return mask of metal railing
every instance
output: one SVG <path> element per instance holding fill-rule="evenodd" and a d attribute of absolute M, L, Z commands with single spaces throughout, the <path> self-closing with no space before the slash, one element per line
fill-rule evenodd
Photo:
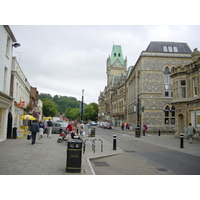
<path fill-rule="evenodd" d="M 93 142 L 92 143 L 92 150 L 95 154 L 95 141 L 100 141 L 101 143 L 101 152 L 103 152 L 103 141 L 100 139 L 85 139 L 85 141 L 83 141 L 83 155 L 85 152 L 86 146 L 86 142 L 89 141 Z"/>

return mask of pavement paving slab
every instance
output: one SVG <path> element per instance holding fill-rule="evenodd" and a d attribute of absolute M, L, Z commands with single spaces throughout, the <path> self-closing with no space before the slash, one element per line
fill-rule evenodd
<path fill-rule="evenodd" d="M 168 175 L 175 174 L 171 171 L 167 171 L 153 162 L 150 162 L 142 157 L 133 152 L 128 152 L 118 147 L 117 150 L 113 150 L 113 143 L 100 135 L 96 134 L 95 137 L 89 138 L 85 135 L 83 138 L 84 142 L 87 138 L 85 152 L 82 151 L 82 157 L 81 172 L 77 173 L 70 173 L 66 172 L 67 148 L 67 144 L 64 140 L 62 143 L 57 143 L 58 134 L 52 134 L 52 138 L 47 138 L 45 133 L 43 137 L 40 141 L 37 136 L 35 145 L 31 145 L 31 141 L 26 139 L 26 135 L 21 139 L 8 139 L 0 143 L 0 175 L 86 175 L 105 174 L 114 175 L 126 174 L 137 175 L 143 175 L 147 174 L 156 175 Z M 179 143 L 179 139 L 174 137 L 173 135 L 162 135 L 159 137 L 153 134 L 147 134 L 147 136 L 139 138 L 135 138 L 128 132 L 123 132 L 117 128 L 113 130 L 118 134 L 128 137 L 134 138 L 134 142 L 140 141 L 174 150 L 193 155 L 200 156 L 200 142 L 196 140 L 193 144 L 189 144 L 188 140 L 185 139 L 184 148 L 180 150 Z M 95 153 L 92 148 L 92 142 L 95 138 Z M 103 152 L 101 148 L 101 140 L 103 144 Z"/>

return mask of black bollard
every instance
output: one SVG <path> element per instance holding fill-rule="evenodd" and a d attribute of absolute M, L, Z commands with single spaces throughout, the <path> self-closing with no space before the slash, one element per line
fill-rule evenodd
<path fill-rule="evenodd" d="M 180 148 L 183 148 L 184 146 L 184 133 L 180 133 Z"/>
<path fill-rule="evenodd" d="M 158 135 L 159 137 L 160 135 L 160 130 L 159 128 Z"/>
<path fill-rule="evenodd" d="M 118 136 L 114 135 L 113 136 L 113 150 L 117 150 L 116 149 L 117 138 L 116 137 Z"/>

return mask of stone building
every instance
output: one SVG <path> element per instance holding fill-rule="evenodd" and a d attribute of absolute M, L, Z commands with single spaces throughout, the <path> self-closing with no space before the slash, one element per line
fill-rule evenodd
<path fill-rule="evenodd" d="M 100 93 L 99 100 L 99 120 L 112 122 L 115 125 L 126 121 L 134 127 L 138 124 L 142 125 L 144 123 L 148 124 L 149 132 L 156 132 L 160 129 L 161 132 L 171 133 L 175 132 L 177 120 L 176 119 L 176 108 L 175 104 L 172 104 L 173 98 L 173 93 L 171 71 L 178 66 L 184 66 L 190 64 L 192 61 L 192 52 L 186 43 L 174 42 L 166 42 L 152 41 L 148 46 L 146 50 L 142 52 L 134 66 L 130 66 L 127 71 L 127 59 L 123 59 L 121 48 L 121 46 L 114 45 L 111 55 L 107 60 L 107 85 L 102 93 Z"/>
<path fill-rule="evenodd" d="M 126 82 L 126 105 L 127 121 L 135 127 L 139 122 L 140 126 L 145 122 L 148 126 L 150 132 L 157 132 L 160 128 L 161 132 L 166 132 L 175 132 L 175 107 L 171 104 L 173 97 L 171 74 L 172 69 L 178 66 L 183 65 L 189 64 L 191 61 L 191 51 L 186 43 L 172 42 L 150 42 L 150 43 L 146 50 L 142 52 L 137 61 L 135 65 L 136 66 L 132 66 L 128 75 Z"/>
<path fill-rule="evenodd" d="M 123 56 L 122 50 L 120 45 L 113 45 L 111 56 L 108 57 L 107 62 L 106 70 L 107 76 L 107 85 L 104 90 L 105 91 L 101 92 L 98 100 L 99 110 L 99 116 L 98 116 L 100 121 L 106 121 L 114 123 L 119 121 L 120 120 L 119 116 L 120 112 L 122 114 L 125 108 L 125 80 L 127 65 L 127 58 L 124 59 Z M 119 115 L 115 118 L 113 118 L 114 113 Z M 119 93 L 117 90 L 119 86 Z"/>
<path fill-rule="evenodd" d="M 180 65 L 176 67 L 172 70 L 171 79 L 172 77 L 172 83 L 173 95 L 174 93 L 172 104 L 175 108 L 176 127 L 175 131 L 175 135 L 179 137 L 180 133 L 185 133 L 186 128 L 187 128 L 189 123 L 193 123 L 192 124 L 199 133 L 200 131 L 200 53 L 196 48 L 192 54 L 192 62 L 188 64 L 184 65 Z"/>

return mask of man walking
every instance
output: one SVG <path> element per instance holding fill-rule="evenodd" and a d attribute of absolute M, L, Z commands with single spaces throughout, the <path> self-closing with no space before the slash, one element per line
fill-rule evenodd
<path fill-rule="evenodd" d="M 47 121 L 47 137 L 51 138 L 52 130 L 53 123 L 52 122 L 49 118 L 49 121 Z"/>
<path fill-rule="evenodd" d="M 29 128 L 29 129 L 32 133 L 32 146 L 34 144 L 36 139 L 36 135 L 39 131 L 39 126 L 37 122 L 37 120 L 35 120 L 34 122 L 33 120 L 33 124 L 32 122 Z"/>
<path fill-rule="evenodd" d="M 91 132 L 92 126 L 90 118 L 88 121 L 87 127 L 88 125 L 88 137 L 91 137 Z"/>

